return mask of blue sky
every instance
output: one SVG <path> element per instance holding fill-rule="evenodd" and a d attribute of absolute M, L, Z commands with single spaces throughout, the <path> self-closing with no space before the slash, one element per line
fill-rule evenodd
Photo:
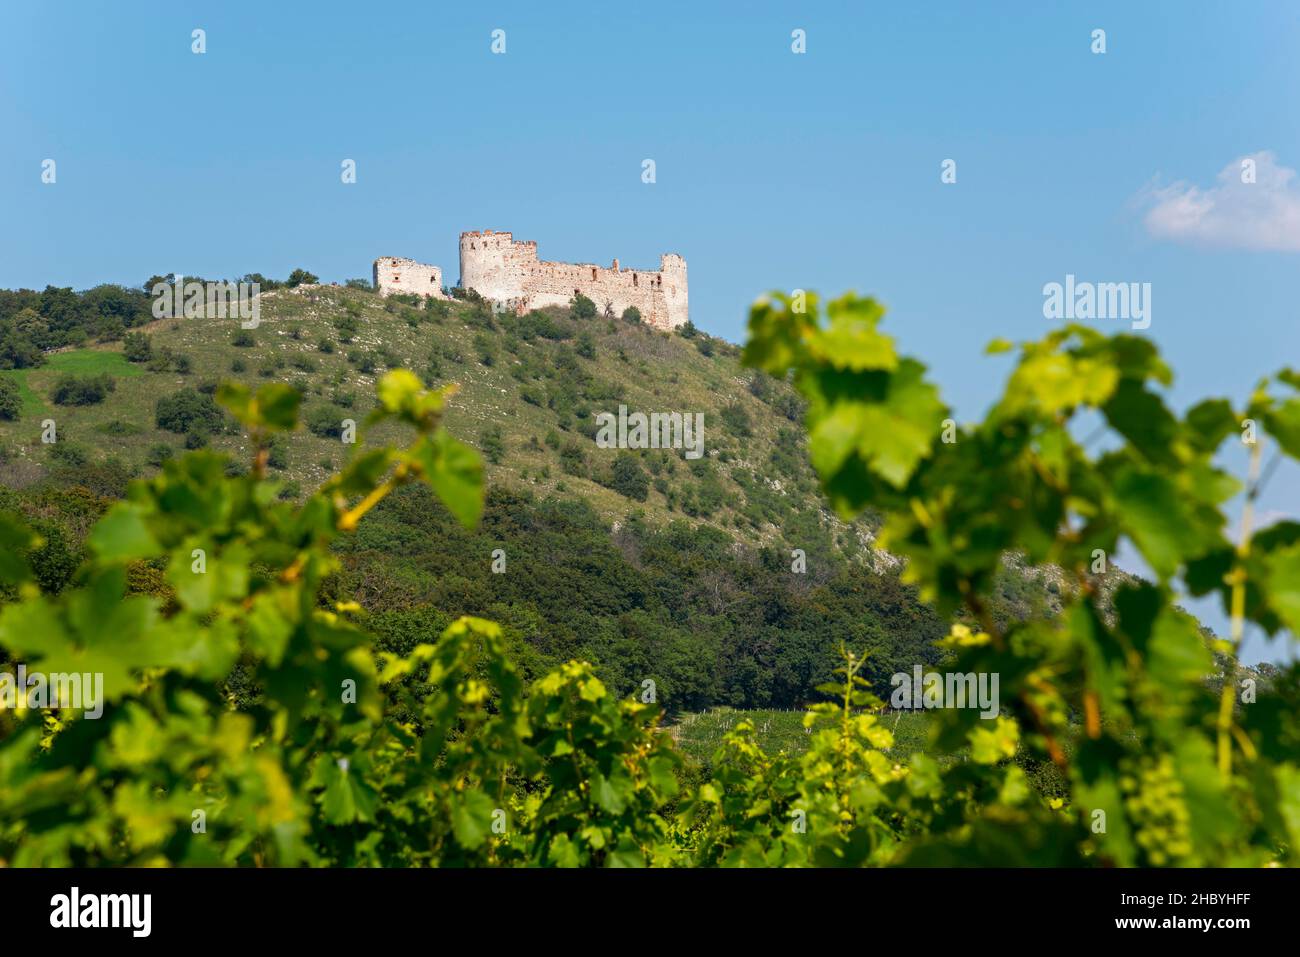
<path fill-rule="evenodd" d="M 1207 395 L 1244 396 L 1261 374 L 1297 360 L 1300 186 L 1286 174 L 1299 167 L 1300 5 L 1285 2 L 712 4 L 99 3 L 65 2 L 0 6 L 0 287 L 141 283 L 152 273 L 284 275 L 301 265 L 331 280 L 366 275 L 375 256 L 400 255 L 438 264 L 455 279 L 459 231 L 492 227 L 538 242 L 542 258 L 651 266 L 665 250 L 688 259 L 692 320 L 707 331 L 740 342 L 748 303 L 767 288 L 871 292 L 890 307 L 887 329 L 931 366 L 961 418 L 977 417 L 997 391 L 1008 361 L 978 356 L 988 339 L 1043 334 L 1042 287 L 1071 273 L 1083 280 L 1152 283 L 1152 335 L 1178 372 L 1175 405 Z M 1266 209 L 1215 183 L 1229 164 L 1264 153 Z M 1268 515 L 1300 515 L 1300 482 L 1294 469 L 1276 472 L 1262 501 Z M 940 162 L 957 160 L 957 183 L 940 183 Z M 807 30 L 807 54 L 791 53 L 792 29 Z M 357 161 L 357 184 L 340 183 L 342 160 Z M 40 183 L 40 163 L 57 161 L 57 184 Z M 191 53 L 192 29 L 207 30 L 207 53 Z M 491 54 L 490 32 L 506 30 L 506 55 Z M 1246 658 L 1281 654 L 1251 637 Z M 644 158 L 656 160 L 657 183 L 641 183 Z M 1090 52 L 1095 28 L 1106 30 L 1106 54 Z"/>

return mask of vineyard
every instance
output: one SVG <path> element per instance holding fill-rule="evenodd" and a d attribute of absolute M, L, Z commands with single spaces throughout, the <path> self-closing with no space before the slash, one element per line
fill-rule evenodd
<path fill-rule="evenodd" d="M 847 645 L 808 711 L 704 714 L 665 728 L 659 703 L 613 693 L 586 662 L 571 661 L 527 681 L 498 623 L 468 616 L 403 652 L 380 649 L 355 598 L 324 586 L 341 565 L 337 544 L 357 534 L 378 506 L 405 486 L 424 483 L 467 529 L 484 513 L 484 470 L 476 451 L 447 433 L 443 418 L 453 386 L 433 389 L 404 369 L 384 373 L 363 429 L 405 435 L 401 444 L 364 445 L 311 495 L 284 498 L 267 467 L 276 438 L 298 427 L 302 394 L 287 384 L 222 385 L 216 396 L 247 434 L 247 468 L 230 470 L 226 454 L 200 449 L 166 461 L 93 525 L 87 559 L 57 593 L 41 589 L 28 558 L 44 543 L 17 515 L 0 519 L 0 580 L 9 599 L 0 612 L 0 647 L 8 659 L 48 673 L 103 673 L 106 713 L 0 711 L 0 861 L 8 865 L 447 866 L 1126 866 L 1295 864 L 1300 842 L 1300 676 L 1293 667 L 1265 688 L 1238 671 L 1235 654 L 1247 621 L 1271 634 L 1300 629 L 1300 523 L 1253 528 L 1252 503 L 1272 456 L 1300 457 L 1300 374 L 1284 369 L 1240 401 L 1209 398 L 1176 415 L 1161 398 L 1173 375 L 1148 339 L 1070 326 L 1019 347 L 1014 370 L 984 421 L 958 427 L 919 359 L 897 354 L 876 301 L 848 295 L 825 304 L 774 295 L 753 307 L 744 361 L 796 386 L 807 404 L 808 453 L 827 498 L 846 522 L 870 509 L 884 519 L 879 544 L 906 561 L 904 577 L 950 625 L 942 645 L 955 671 L 1000 676 L 1000 714 L 949 707 L 922 715 L 887 714 L 864 674 L 862 649 Z M 1007 557 L 1063 573 L 1059 614 L 1018 620 L 994 617 L 990 605 Z M 1233 620 L 1232 634 L 1211 644 L 1175 597 L 1217 594 Z M 1156 580 L 1128 580 L 1103 602 L 1097 579 L 1124 542 L 1140 551 Z M 1220 450 L 1245 445 L 1246 475 L 1228 474 Z M 1107 440 L 1079 439 L 1077 422 L 1103 421 Z M 1242 529 L 1230 538 L 1227 509 L 1244 500 Z"/>

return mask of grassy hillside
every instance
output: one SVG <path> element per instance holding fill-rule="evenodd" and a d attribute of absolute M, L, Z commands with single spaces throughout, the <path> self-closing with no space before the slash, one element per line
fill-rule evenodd
<path fill-rule="evenodd" d="M 848 529 L 825 513 L 803 450 L 799 402 L 788 386 L 739 367 L 736 347 L 700 334 L 689 338 L 614 319 L 574 319 L 558 308 L 524 317 L 494 316 L 484 305 L 429 303 L 419 306 L 344 287 L 302 287 L 264 295 L 260 328 L 244 332 L 235 320 L 160 320 L 143 327 L 153 354 L 148 361 L 126 362 L 119 342 L 56 353 L 41 367 L 2 372 L 18 381 L 24 399 L 21 419 L 0 424 L 6 484 L 21 484 L 53 461 L 110 462 L 139 475 L 186 446 L 186 436 L 157 427 L 157 400 L 187 388 L 210 394 L 218 380 L 290 382 L 306 393 L 312 422 L 362 421 L 372 402 L 375 377 L 394 365 L 412 368 L 432 383 L 459 383 L 449 418 L 451 431 L 485 452 L 491 483 L 580 496 L 612 523 L 637 510 L 653 525 L 675 518 L 709 522 L 750 543 L 784 540 L 808 551 L 815 528 L 832 528 L 836 548 L 853 555 L 870 539 L 867 524 Z M 617 451 L 598 449 L 593 441 L 596 412 L 616 412 L 621 402 L 631 411 L 704 413 L 706 456 L 695 462 L 669 450 L 641 451 L 618 479 L 614 473 Z M 311 488 L 340 463 L 347 451 L 338 438 L 303 430 L 288 439 L 274 460 L 290 490 Z M 63 375 L 103 373 L 113 376 L 116 388 L 100 403 L 80 406 L 56 405 L 52 390 Z M 244 462 L 249 454 L 244 438 L 232 429 L 206 437 L 209 444 Z M 40 442 L 40 420 L 50 416 L 57 424 L 60 451 Z"/>

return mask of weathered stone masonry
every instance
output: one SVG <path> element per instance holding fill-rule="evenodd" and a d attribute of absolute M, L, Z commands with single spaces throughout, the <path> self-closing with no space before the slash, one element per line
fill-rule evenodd
<path fill-rule="evenodd" d="M 445 298 L 442 289 L 442 275 L 440 267 L 418 263 L 413 260 L 396 257 L 381 257 L 373 263 L 373 279 L 375 288 L 383 295 L 395 293 L 414 293 L 419 295 Z"/>
<path fill-rule="evenodd" d="M 622 268 L 616 258 L 611 267 L 542 261 L 538 259 L 536 242 L 514 241 L 510 232 L 463 232 L 460 237 L 460 286 L 474 290 L 491 301 L 506 303 L 518 311 L 549 305 L 566 305 L 578 293 L 592 299 L 602 314 L 607 306 L 617 315 L 634 305 L 648 324 L 667 330 L 689 321 L 686 260 L 675 254 L 662 255 L 658 269 Z M 375 261 L 375 285 L 381 293 L 421 291 L 431 274 L 439 278 L 425 294 L 440 295 L 440 271 L 436 267 L 390 258 Z"/>

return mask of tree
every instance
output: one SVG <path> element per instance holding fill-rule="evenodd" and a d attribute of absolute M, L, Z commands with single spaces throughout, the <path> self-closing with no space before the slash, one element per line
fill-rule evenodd
<path fill-rule="evenodd" d="M 123 352 L 126 359 L 131 362 L 147 362 L 152 356 L 152 345 L 150 337 L 146 333 L 134 332 L 126 335 L 123 341 Z"/>
<path fill-rule="evenodd" d="M 622 495 L 637 501 L 647 500 L 650 484 L 650 478 L 639 462 L 635 454 L 626 450 L 620 450 L 613 464 L 611 487 Z"/>
<path fill-rule="evenodd" d="M 314 274 L 304 269 L 298 268 L 291 272 L 285 284 L 287 287 L 292 288 L 306 284 L 314 285 L 319 283 L 319 278 Z"/>
<path fill-rule="evenodd" d="M 253 284 L 257 286 L 260 292 L 266 292 L 281 288 L 284 284 L 266 277 L 259 273 L 250 273 L 243 276 L 240 281 L 246 283 Z"/>
<path fill-rule="evenodd" d="M 45 360 L 40 343 L 47 340 L 48 327 L 44 320 L 30 306 L 21 310 L 11 319 L 0 323 L 0 368 L 10 369 L 35 367 L 41 365 Z"/>
<path fill-rule="evenodd" d="M 156 427 L 178 434 L 196 433 L 204 436 L 219 431 L 224 425 L 224 415 L 211 397 L 191 388 L 184 388 L 171 395 L 159 399 L 156 404 Z"/>
<path fill-rule="evenodd" d="M 21 393 L 16 382 L 10 376 L 0 376 L 0 419 L 14 421 L 20 417 L 22 405 Z"/>
<path fill-rule="evenodd" d="M 571 300 L 569 306 L 573 317 L 579 319 L 588 319 L 595 318 L 597 314 L 597 308 L 595 303 L 590 299 L 584 295 L 577 293 Z"/>

